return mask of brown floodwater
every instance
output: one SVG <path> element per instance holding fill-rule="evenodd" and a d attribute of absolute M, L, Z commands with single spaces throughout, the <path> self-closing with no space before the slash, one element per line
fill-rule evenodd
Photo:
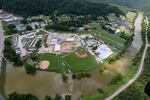
<path fill-rule="evenodd" d="M 104 88 L 108 86 L 113 77 L 117 75 L 119 73 L 125 74 L 128 70 L 131 63 L 129 60 L 130 59 L 121 58 L 121 59 L 114 63 L 110 65 L 109 64 L 105 64 L 106 69 L 107 68 L 101 75 L 99 71 L 100 68 L 98 68 L 92 71 L 91 73 L 92 77 L 90 78 L 86 78 L 79 80 L 73 80 L 69 79 L 68 83 L 64 83 L 62 80 L 61 74 L 59 74 L 48 72 L 44 72 L 40 71 L 35 75 L 29 75 L 25 72 L 24 68 L 20 68 L 14 67 L 10 64 L 7 64 L 6 78 L 5 89 L 6 94 L 13 93 L 11 92 L 26 93 L 30 93 L 35 95 L 42 100 L 44 100 L 43 99 L 45 95 L 49 95 L 54 97 L 57 94 L 63 95 L 66 94 L 71 94 L 75 97 L 73 98 L 78 98 L 79 95 L 89 95 L 96 91 L 99 88 Z"/>
<path fill-rule="evenodd" d="M 131 46 L 124 55 L 124 56 L 115 62 L 111 64 L 106 64 L 104 65 L 106 69 L 103 73 L 100 73 L 99 70 L 101 67 L 98 68 L 91 71 L 91 78 L 86 78 L 79 80 L 71 80 L 71 78 L 70 77 L 67 83 L 64 83 L 62 80 L 61 74 L 54 73 L 50 72 L 44 72 L 40 71 L 35 75 L 34 76 L 26 74 L 24 68 L 19 68 L 15 67 L 10 64 L 7 64 L 6 77 L 5 90 L 6 94 L 13 93 L 11 92 L 26 93 L 30 93 L 37 96 L 40 100 L 44 100 L 43 99 L 45 95 L 49 95 L 53 97 L 57 94 L 59 94 L 63 96 L 66 94 L 72 94 L 74 99 L 74 100 L 78 100 L 79 96 L 84 95 L 89 95 L 93 93 L 99 88 L 104 88 L 109 86 L 110 84 L 110 82 L 118 73 L 125 74 L 127 73 L 131 65 L 131 62 L 134 56 L 135 56 L 142 44 L 141 41 L 140 29 L 139 24 L 140 26 L 141 22 L 143 16 L 139 14 L 139 16 L 136 21 L 135 24 L 135 31 L 136 29 L 134 40 L 132 45 Z M 140 40 L 140 44 L 139 42 Z"/>

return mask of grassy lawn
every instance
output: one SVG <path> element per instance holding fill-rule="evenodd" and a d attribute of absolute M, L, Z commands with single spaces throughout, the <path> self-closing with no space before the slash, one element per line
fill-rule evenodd
<path fill-rule="evenodd" d="M 120 37 L 114 34 L 111 34 L 107 32 L 103 31 L 104 32 L 101 32 L 97 35 L 100 35 L 101 39 L 105 42 L 113 46 L 117 44 L 119 44 L 123 47 L 125 42 L 124 39 L 123 39 Z"/>
<path fill-rule="evenodd" d="M 40 29 L 38 33 L 37 31 L 37 35 L 43 35 L 47 33 L 41 30 Z"/>
<path fill-rule="evenodd" d="M 49 69 L 59 69 L 60 63 L 59 65 L 58 57 L 56 55 L 50 54 L 41 54 L 39 58 L 40 58 L 40 61 L 44 61 L 45 60 L 50 62 Z"/>
<path fill-rule="evenodd" d="M 138 13 L 134 12 L 129 11 L 126 15 L 127 19 L 128 22 L 133 23 L 137 15 L 137 14 Z"/>
<path fill-rule="evenodd" d="M 96 61 L 89 53 L 85 51 L 83 52 L 86 52 L 87 56 L 88 57 L 83 58 L 80 58 L 75 55 L 75 53 L 73 53 L 63 58 L 65 62 L 69 65 L 70 65 L 70 69 L 72 72 L 83 71 L 87 71 L 95 67 L 97 67 L 97 65 L 98 65 Z"/>

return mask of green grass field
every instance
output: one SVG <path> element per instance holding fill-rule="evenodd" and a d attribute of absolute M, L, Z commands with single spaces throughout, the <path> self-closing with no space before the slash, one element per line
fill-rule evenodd
<path fill-rule="evenodd" d="M 39 35 L 43 35 L 47 33 L 41 30 L 38 30 L 40 31 L 35 34 Z"/>
<path fill-rule="evenodd" d="M 119 44 L 123 47 L 125 42 L 124 39 L 123 39 L 120 37 L 114 34 L 112 34 L 102 31 L 104 32 L 99 33 L 100 36 L 103 41 L 113 46 L 117 44 Z"/>
<path fill-rule="evenodd" d="M 44 61 L 45 60 L 50 62 L 49 68 L 47 69 L 54 69 L 59 70 L 60 64 L 58 58 L 58 56 L 51 54 L 41 54 L 39 57 L 39 61 Z"/>
<path fill-rule="evenodd" d="M 134 12 L 129 11 L 126 15 L 127 19 L 128 22 L 133 23 L 134 23 L 135 17 L 136 19 L 137 14 L 138 13 Z"/>
<path fill-rule="evenodd" d="M 70 64 L 70 70 L 73 72 L 83 71 L 87 71 L 93 68 L 97 67 L 98 64 L 97 63 L 95 59 L 93 59 L 95 58 L 91 56 L 93 55 L 90 55 L 87 51 L 83 51 L 86 52 L 87 56 L 88 57 L 83 58 L 80 58 L 75 55 L 75 53 L 73 53 L 63 58 L 66 64 L 67 63 L 69 66 Z"/>
<path fill-rule="evenodd" d="M 91 56 L 88 52 L 83 50 L 87 55 L 88 56 L 84 58 L 80 58 L 75 55 L 74 52 L 64 57 L 59 56 L 51 54 L 41 54 L 39 57 L 38 62 L 42 61 L 46 61 L 45 60 L 50 62 L 49 69 L 48 67 L 47 71 L 58 72 L 62 72 L 60 73 L 67 72 L 68 72 L 69 69 L 72 72 L 82 72 L 89 71 L 89 70 L 94 68 L 98 66 L 98 65 L 94 57 Z"/>

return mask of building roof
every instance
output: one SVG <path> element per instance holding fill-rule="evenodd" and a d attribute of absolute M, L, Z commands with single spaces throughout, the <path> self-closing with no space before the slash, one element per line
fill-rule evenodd
<path fill-rule="evenodd" d="M 55 45 L 54 51 L 56 52 L 61 51 L 61 44 L 58 43 L 56 44 Z"/>
<path fill-rule="evenodd" d="M 109 56 L 113 54 L 113 53 L 109 47 L 107 45 L 103 44 L 99 46 L 96 51 L 97 52 L 99 53 L 99 57 L 103 60 L 108 58 Z"/>
<path fill-rule="evenodd" d="M 67 38 L 66 41 L 74 41 L 74 40 L 73 36 L 72 38 Z"/>

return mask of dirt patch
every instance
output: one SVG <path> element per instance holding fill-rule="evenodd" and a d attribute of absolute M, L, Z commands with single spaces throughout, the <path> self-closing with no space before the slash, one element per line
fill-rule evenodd
<path fill-rule="evenodd" d="M 77 57 L 82 58 L 86 58 L 87 57 L 87 53 L 86 52 L 81 50 L 82 51 L 76 51 L 75 54 Z"/>
<path fill-rule="evenodd" d="M 49 66 L 50 62 L 48 61 L 41 61 L 39 65 L 39 68 L 43 70 L 47 69 Z"/>

